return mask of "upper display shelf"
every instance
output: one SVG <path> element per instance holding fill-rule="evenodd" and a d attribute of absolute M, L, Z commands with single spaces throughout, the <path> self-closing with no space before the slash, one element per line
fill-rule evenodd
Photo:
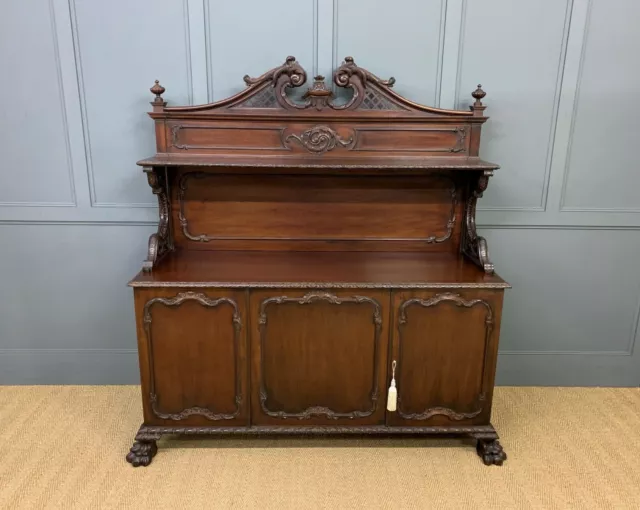
<path fill-rule="evenodd" d="M 169 164 L 196 159 L 202 166 L 229 158 L 251 162 L 260 156 L 279 161 L 277 166 L 311 158 L 310 166 L 321 166 L 343 161 L 343 166 L 376 165 L 374 161 L 394 160 L 389 166 L 407 165 L 413 167 L 430 168 L 432 158 L 454 157 L 459 161 L 451 166 L 498 167 L 478 160 L 481 123 L 485 122 L 483 98 L 486 94 L 480 86 L 471 94 L 475 100 L 468 111 L 439 109 L 415 103 L 399 95 L 392 88 L 396 79 L 384 80 L 357 65 L 349 56 L 333 74 L 333 81 L 338 89 L 346 91 L 337 98 L 321 76 L 316 76 L 313 83 L 302 96 L 291 93 L 293 89 L 303 86 L 307 80 L 307 74 L 294 57 L 288 57 L 285 63 L 255 78 L 245 76 L 246 89 L 226 99 L 205 105 L 168 107 L 163 97 L 164 89 L 157 80 L 151 91 L 155 96 L 150 115 L 156 122 L 157 155 L 138 162 L 143 166 Z"/>

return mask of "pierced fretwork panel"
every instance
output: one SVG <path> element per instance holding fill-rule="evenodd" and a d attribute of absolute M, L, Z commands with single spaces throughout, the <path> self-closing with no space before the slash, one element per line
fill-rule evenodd
<path fill-rule="evenodd" d="M 368 87 L 365 92 L 365 96 L 363 101 L 360 106 L 360 109 L 367 110 L 401 110 L 403 109 L 380 94 L 376 91 Z"/>
<path fill-rule="evenodd" d="M 266 86 L 265 88 L 249 99 L 238 106 L 238 108 L 279 108 L 275 94 L 274 88 L 271 86 Z"/>

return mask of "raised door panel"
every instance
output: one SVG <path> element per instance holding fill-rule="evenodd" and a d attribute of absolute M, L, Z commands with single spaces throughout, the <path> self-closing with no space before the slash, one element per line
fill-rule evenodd
<path fill-rule="evenodd" d="M 175 289 L 136 290 L 135 294 L 138 327 L 138 338 L 145 423 L 158 425 L 223 426 L 248 424 L 248 377 L 246 347 L 246 317 L 243 293 L 204 290 L 190 291 Z"/>
<path fill-rule="evenodd" d="M 364 425 L 383 424 L 385 419 L 384 384 L 388 342 L 389 293 L 385 291 L 344 291 L 340 292 L 314 291 L 282 291 L 256 291 L 251 298 L 252 333 L 251 338 L 252 374 L 252 424 L 269 425 L 334 425 L 355 424 Z"/>
<path fill-rule="evenodd" d="M 398 395 L 397 411 L 388 413 L 388 425 L 423 425 L 448 426 L 489 423 L 502 298 L 502 291 L 470 291 L 458 293 L 443 291 L 439 292 L 400 292 L 394 295 L 394 331 L 389 373 L 391 373 L 392 361 L 396 361 L 395 375 Z"/>

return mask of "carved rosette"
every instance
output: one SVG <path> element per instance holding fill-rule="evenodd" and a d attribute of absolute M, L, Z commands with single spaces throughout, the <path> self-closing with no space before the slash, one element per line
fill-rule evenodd
<path fill-rule="evenodd" d="M 310 152 L 318 155 L 332 150 L 338 146 L 346 148 L 352 146 L 354 142 L 354 137 L 352 136 L 346 140 L 341 138 L 339 134 L 328 126 L 316 126 L 303 132 L 299 135 L 291 134 L 285 138 L 285 144 L 294 139 Z"/>
<path fill-rule="evenodd" d="M 365 296 L 340 297 L 328 292 L 314 291 L 306 294 L 302 297 L 296 298 L 291 298 L 287 296 L 278 296 L 265 299 L 261 302 L 258 323 L 260 334 L 260 388 L 259 393 L 261 410 L 268 416 L 284 419 L 291 418 L 303 420 L 318 416 L 336 420 L 341 418 L 352 419 L 370 416 L 376 411 L 379 392 L 377 380 L 379 371 L 378 360 L 378 355 L 382 325 L 382 311 L 381 306 L 375 299 Z M 272 305 L 278 305 L 288 303 L 292 303 L 300 305 L 308 305 L 320 301 L 325 301 L 337 306 L 346 303 L 369 304 L 373 307 L 374 339 L 374 363 L 372 387 L 370 395 L 371 407 L 365 410 L 356 410 L 348 412 L 338 412 L 324 406 L 312 406 L 298 413 L 292 413 L 284 411 L 274 411 L 267 406 L 268 392 L 263 370 L 265 353 L 267 318 L 267 308 Z"/>
<path fill-rule="evenodd" d="M 211 421 L 230 420 L 239 416 L 243 400 L 240 383 L 240 375 L 241 371 L 240 364 L 239 346 L 242 326 L 242 322 L 236 301 L 230 298 L 211 298 L 204 294 L 191 291 L 179 293 L 172 298 L 156 297 L 146 302 L 143 309 L 143 320 L 149 355 L 148 362 L 150 369 L 150 390 L 149 401 L 153 412 L 158 418 L 170 420 L 179 421 L 194 415 L 203 416 Z M 212 308 L 225 304 L 232 307 L 232 323 L 234 330 L 234 344 L 235 374 L 234 374 L 236 390 L 235 402 L 236 406 L 233 413 L 217 413 L 209 409 L 200 407 L 193 407 L 185 409 L 177 413 L 167 413 L 160 410 L 158 404 L 158 398 L 155 388 L 155 377 L 153 353 L 153 343 L 151 327 L 152 323 L 152 317 L 151 310 L 154 305 L 159 304 L 170 307 L 177 307 L 187 301 L 194 301 L 205 307 Z"/>
<path fill-rule="evenodd" d="M 440 293 L 428 299 L 414 298 L 403 301 L 399 308 L 398 325 L 399 352 L 396 373 L 401 374 L 403 358 L 403 329 L 407 322 L 407 308 L 416 305 L 427 308 L 435 306 L 443 302 L 449 302 L 454 304 L 458 307 L 471 308 L 475 306 L 481 306 L 485 308 L 485 344 L 489 341 L 494 322 L 492 306 L 487 302 L 481 299 L 466 300 L 458 294 L 452 293 Z M 471 412 L 459 412 L 449 408 L 438 406 L 428 408 L 420 413 L 406 413 L 402 411 L 402 398 L 399 390 L 397 410 L 398 415 L 407 420 L 426 420 L 435 416 L 445 416 L 453 421 L 457 421 L 475 418 L 483 412 L 483 405 L 486 399 L 486 389 L 484 385 L 484 363 L 483 365 L 483 388 L 478 396 L 477 409 Z"/>
<path fill-rule="evenodd" d="M 153 193 L 158 198 L 159 212 L 159 220 L 158 231 L 150 236 L 148 243 L 148 251 L 147 258 L 143 263 L 143 271 L 151 271 L 165 254 L 174 249 L 173 241 L 170 228 L 170 203 L 168 197 L 168 192 L 166 174 L 164 169 L 153 167 L 145 167 L 144 170 Z"/>
<path fill-rule="evenodd" d="M 492 170 L 486 170 L 478 176 L 474 190 L 472 189 L 465 208 L 465 231 L 462 244 L 462 252 L 474 262 L 482 268 L 487 274 L 494 274 L 494 266 L 489 257 L 487 242 L 483 237 L 477 235 L 476 226 L 476 210 L 477 200 L 481 198 L 488 185 L 489 178 L 494 174 Z"/>

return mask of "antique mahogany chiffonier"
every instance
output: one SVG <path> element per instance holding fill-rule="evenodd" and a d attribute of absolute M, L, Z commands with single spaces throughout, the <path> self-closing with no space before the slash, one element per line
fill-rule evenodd
<path fill-rule="evenodd" d="M 246 88 L 228 99 L 200 106 L 167 107 L 158 81 L 152 88 L 157 155 L 139 162 L 159 203 L 159 227 L 149 240 L 148 254 L 141 271 L 129 284 L 134 289 L 144 422 L 126 459 L 135 466 L 148 465 L 156 453 L 159 437 L 172 434 L 317 434 L 418 435 L 450 434 L 473 437 L 484 464 L 502 464 L 506 457 L 490 420 L 504 288 L 510 286 L 494 273 L 485 240 L 476 233 L 476 203 L 497 166 L 478 158 L 485 92 L 478 86 L 468 112 L 427 107 L 403 98 L 392 89 L 395 79 L 383 80 L 359 66 L 349 56 L 333 74 L 334 91 L 319 75 L 303 94 L 298 92 L 308 78 L 294 57 L 289 57 L 284 64 L 256 78 L 245 76 Z"/>

